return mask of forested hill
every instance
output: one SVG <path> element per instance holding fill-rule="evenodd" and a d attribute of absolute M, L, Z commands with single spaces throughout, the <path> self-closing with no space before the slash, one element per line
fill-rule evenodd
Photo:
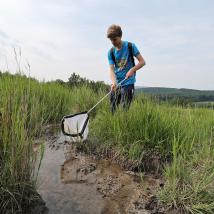
<path fill-rule="evenodd" d="M 136 92 L 138 93 L 142 92 L 148 94 L 155 95 L 159 97 L 173 97 L 188 98 L 195 102 L 200 101 L 214 101 L 214 90 L 199 90 L 193 89 L 179 88 L 181 89 L 175 88 L 156 87 L 136 87 Z"/>

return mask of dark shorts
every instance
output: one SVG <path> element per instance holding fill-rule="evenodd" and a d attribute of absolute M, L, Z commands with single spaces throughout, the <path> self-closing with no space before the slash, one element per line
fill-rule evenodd
<path fill-rule="evenodd" d="M 117 91 L 112 91 L 110 94 L 111 109 L 112 113 L 115 112 L 117 106 L 118 107 L 120 103 L 124 109 L 128 109 L 133 99 L 134 93 L 134 84 L 130 84 L 122 87 L 119 87 L 115 90 Z"/>

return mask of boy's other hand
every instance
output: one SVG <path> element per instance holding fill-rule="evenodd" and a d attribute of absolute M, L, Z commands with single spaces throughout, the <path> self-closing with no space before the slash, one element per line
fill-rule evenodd
<path fill-rule="evenodd" d="M 112 83 L 111 86 L 111 91 L 115 91 L 116 89 L 116 83 Z"/>
<path fill-rule="evenodd" d="M 126 77 L 125 78 L 127 79 L 135 74 L 135 70 L 134 72 L 131 68 L 126 74 Z"/>

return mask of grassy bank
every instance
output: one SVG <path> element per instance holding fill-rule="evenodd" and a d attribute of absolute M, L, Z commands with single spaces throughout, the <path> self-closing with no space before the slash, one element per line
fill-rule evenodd
<path fill-rule="evenodd" d="M 167 209 L 176 208 L 187 213 L 214 213 L 214 207 L 214 151 L 214 111 L 209 109 L 189 108 L 185 108 L 164 104 L 158 105 L 142 95 L 139 95 L 127 113 L 119 109 L 116 115 L 112 115 L 107 111 L 105 105 L 100 109 L 96 117 L 93 121 L 92 127 L 93 135 L 98 137 L 102 143 L 114 148 L 116 147 L 122 154 L 129 157 L 129 159 L 136 160 L 144 169 L 150 171 L 149 166 L 155 158 L 158 158 L 159 163 L 155 163 L 157 167 L 160 162 L 166 161 L 171 163 L 164 166 L 163 173 L 167 181 L 164 187 L 159 189 L 158 198 Z"/>
<path fill-rule="evenodd" d="M 34 170 L 36 158 L 33 152 L 33 141 L 41 135 L 42 127 L 49 123 L 59 123 L 63 115 L 70 113 L 73 111 L 79 111 L 87 108 L 94 103 L 93 92 L 85 87 L 78 89 L 69 90 L 68 88 L 55 83 L 44 83 L 18 75 L 13 76 L 8 74 L 0 76 L 0 213 L 21 213 L 34 203 L 39 200 L 35 187 L 36 181 L 35 170 Z"/>
<path fill-rule="evenodd" d="M 146 162 L 158 156 L 160 161 L 170 163 L 162 168 L 166 181 L 164 187 L 159 190 L 158 195 L 159 200 L 166 208 L 176 207 L 187 213 L 214 213 L 214 150 L 213 146 L 214 140 L 214 113 L 213 109 L 191 108 L 184 108 L 167 104 L 158 104 L 139 93 L 127 113 L 119 108 L 114 116 L 110 112 L 107 98 L 92 114 L 90 125 L 90 139 L 96 138 L 100 145 L 115 149 L 131 160 L 138 162 L 142 170 L 150 170 Z M 18 75 L 14 76 L 4 74 L 0 79 L 0 182 L 0 213 L 21 212 L 39 198 L 36 191 L 35 158 L 32 147 L 33 141 L 41 135 L 42 127 L 49 123 L 59 123 L 64 115 L 89 109 L 104 93 L 96 94 L 91 89 L 84 86 L 77 88 L 69 88 L 56 83 L 44 83 Z"/>

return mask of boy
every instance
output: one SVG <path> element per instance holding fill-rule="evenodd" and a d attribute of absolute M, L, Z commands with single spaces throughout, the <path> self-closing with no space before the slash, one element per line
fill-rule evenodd
<path fill-rule="evenodd" d="M 131 43 L 127 41 L 122 41 L 122 31 L 120 26 L 116 25 L 111 25 L 107 31 L 107 36 L 112 42 L 113 46 L 108 52 L 108 59 L 110 67 L 110 76 L 112 84 L 111 85 L 111 92 L 110 96 L 111 108 L 112 113 L 116 112 L 115 111 L 117 106 L 121 103 L 124 109 L 128 109 L 133 98 L 134 92 L 134 87 L 136 72 L 138 70 L 145 65 L 145 61 L 134 43 Z M 133 58 L 136 57 L 139 62 L 136 66 Z M 120 87 L 115 87 L 122 81 Z"/>

